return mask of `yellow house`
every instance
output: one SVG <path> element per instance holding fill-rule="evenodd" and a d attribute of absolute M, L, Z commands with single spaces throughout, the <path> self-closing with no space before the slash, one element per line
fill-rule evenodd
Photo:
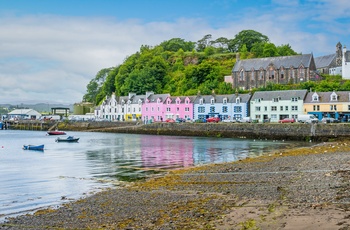
<path fill-rule="evenodd" d="M 304 103 L 304 114 L 313 114 L 320 120 L 325 117 L 330 117 L 339 120 L 347 121 L 350 117 L 350 91 L 341 91 L 337 92 L 333 91 L 334 92 L 309 92 L 306 97 Z"/>

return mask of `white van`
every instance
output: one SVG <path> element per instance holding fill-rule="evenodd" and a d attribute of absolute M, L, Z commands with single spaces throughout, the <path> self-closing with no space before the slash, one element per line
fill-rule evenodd
<path fill-rule="evenodd" d="M 314 115 L 310 114 L 299 114 L 297 118 L 297 121 L 301 123 L 318 123 L 318 117 L 317 119 Z"/>
<path fill-rule="evenodd" d="M 239 119 L 238 118 L 237 122 L 242 123 L 251 123 L 252 121 L 253 120 L 249 117 L 243 117 Z"/>

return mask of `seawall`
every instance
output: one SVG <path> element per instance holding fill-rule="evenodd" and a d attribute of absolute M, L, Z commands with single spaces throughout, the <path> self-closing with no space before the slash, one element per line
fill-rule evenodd
<path fill-rule="evenodd" d="M 66 121 L 57 123 L 42 123 L 36 126 L 32 123 L 22 122 L 10 125 L 11 129 L 48 130 L 49 128 L 56 127 L 61 130 L 104 132 L 120 133 L 141 134 L 164 135 L 191 136 L 218 137 L 246 138 L 253 139 L 291 140 L 306 141 L 324 141 L 350 138 L 350 123 L 318 124 L 305 124 L 297 123 L 289 124 L 267 123 L 163 123 L 141 124 L 134 122 L 70 122 Z"/>
<path fill-rule="evenodd" d="M 184 123 L 154 123 L 145 125 L 141 124 L 131 123 L 126 124 L 120 123 L 112 124 L 101 127 L 97 127 L 100 125 L 92 124 L 89 125 L 88 131 L 101 132 L 127 133 L 138 134 L 168 135 L 193 136 L 218 137 L 246 138 L 255 139 L 295 140 L 304 141 L 327 141 L 331 139 L 350 138 L 350 123 L 328 124 L 302 124 L 298 123 L 290 124 L 266 123 Z M 76 124 L 72 124 L 65 127 L 72 130 L 72 126 L 76 126 Z"/>

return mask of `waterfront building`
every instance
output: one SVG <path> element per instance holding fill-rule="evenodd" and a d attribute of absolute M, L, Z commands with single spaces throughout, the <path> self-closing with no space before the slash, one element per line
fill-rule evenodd
<path fill-rule="evenodd" d="M 21 120 L 25 119 L 36 120 L 40 118 L 41 116 L 41 114 L 35 110 L 33 109 L 15 109 L 7 114 L 7 118 L 10 120 Z"/>
<path fill-rule="evenodd" d="M 165 110 L 163 119 L 169 119 L 167 118 L 173 119 L 182 118 L 188 120 L 193 120 L 193 104 L 196 97 L 197 96 L 168 96 L 164 102 L 164 107 L 163 107 Z"/>
<path fill-rule="evenodd" d="M 334 118 L 338 120 L 347 121 L 350 119 L 350 91 L 341 91 L 337 92 L 333 91 L 334 92 L 309 92 L 306 97 L 304 103 L 304 112 L 309 114 L 313 114 L 320 120 L 323 118 Z"/>
<path fill-rule="evenodd" d="M 194 119 L 205 119 L 211 117 L 218 117 L 222 120 L 230 118 L 236 119 L 240 119 L 240 118 L 249 116 L 249 102 L 251 95 L 249 94 L 241 94 L 217 95 L 216 96 L 214 91 L 212 95 L 202 95 L 198 94 L 194 102 Z"/>
<path fill-rule="evenodd" d="M 165 112 L 164 107 L 164 102 L 166 98 L 170 97 L 170 94 L 155 94 L 152 92 L 146 92 L 145 100 L 143 104 L 142 105 L 142 119 L 144 123 L 153 122 L 163 121 L 165 117 L 164 112 Z"/>
<path fill-rule="evenodd" d="M 297 119 L 299 113 L 300 114 L 307 113 L 303 109 L 304 101 L 307 94 L 307 90 L 287 90 L 283 91 L 259 91 L 255 92 L 250 101 L 250 108 L 251 118 L 259 121 L 260 122 L 267 122 L 265 121 L 277 122 L 282 119 L 287 118 L 293 118 Z"/>
<path fill-rule="evenodd" d="M 123 116 L 124 119 L 124 120 L 129 121 L 135 121 L 141 119 L 142 115 L 142 105 L 145 99 L 145 95 L 137 95 L 134 93 L 129 93 L 128 97 L 121 97 L 121 101 L 120 106 L 121 104 L 121 109 L 118 111 L 122 111 L 121 112 L 120 116 Z M 125 114 L 124 117 L 122 114 L 124 113 Z"/>

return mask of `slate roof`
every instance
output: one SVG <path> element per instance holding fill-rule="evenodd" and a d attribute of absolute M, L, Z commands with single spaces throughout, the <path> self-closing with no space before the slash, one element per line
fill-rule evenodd
<path fill-rule="evenodd" d="M 331 55 L 327 55 L 314 58 L 315 64 L 317 69 L 320 68 L 322 68 L 329 67 L 335 59 L 336 58 L 336 54 L 329 54 Z"/>
<path fill-rule="evenodd" d="M 320 103 L 328 103 L 333 102 L 331 103 L 338 102 L 350 102 L 350 91 L 339 91 L 335 92 L 338 96 L 337 101 L 331 101 L 331 94 L 334 93 L 334 92 L 309 92 L 306 97 L 304 103 L 313 103 L 311 104 Z M 312 101 L 312 97 L 314 93 L 317 93 L 319 97 L 319 100 L 317 101 Z"/>
<path fill-rule="evenodd" d="M 301 64 L 305 67 L 310 67 L 310 65 L 313 55 L 311 54 L 305 54 L 303 55 L 284 56 L 278 57 L 257 58 L 253 59 L 246 59 L 237 61 L 232 71 L 233 72 L 237 72 L 241 70 L 242 68 L 245 70 L 249 70 L 253 69 L 257 70 L 261 68 L 266 69 L 270 64 L 274 64 L 275 68 L 279 69 L 283 66 L 286 70 L 292 66 L 296 68 L 300 66 Z"/>
<path fill-rule="evenodd" d="M 251 94 L 238 94 L 238 96 L 237 96 L 234 94 L 230 94 L 226 95 L 201 95 L 197 96 L 194 102 L 195 104 L 199 104 L 200 99 L 203 99 L 203 103 L 211 103 L 211 99 L 213 98 L 215 99 L 215 103 L 222 103 L 224 98 L 227 98 L 227 103 L 234 103 L 236 102 L 236 98 L 239 97 L 241 98 L 241 103 L 247 103 L 249 100 L 251 96 Z"/>
<path fill-rule="evenodd" d="M 170 97 L 166 97 L 171 99 L 171 104 L 175 104 L 176 103 L 176 99 L 179 98 L 180 98 L 181 103 L 184 103 L 186 98 L 189 98 L 190 102 L 193 103 L 196 97 L 197 96 L 168 96 Z M 164 102 L 165 104 L 166 100 L 165 98 Z"/>
<path fill-rule="evenodd" d="M 263 99 L 264 101 L 268 101 L 273 99 L 274 98 L 280 98 L 280 100 L 289 100 L 292 98 L 301 98 L 303 101 L 307 94 L 307 90 L 284 90 L 282 91 L 256 91 L 253 95 L 251 99 L 252 100 L 259 99 Z"/>
<path fill-rule="evenodd" d="M 165 99 L 171 95 L 169 94 L 151 94 L 147 99 L 151 102 L 157 102 L 157 99 L 161 99 L 161 100 L 163 103 Z"/>

